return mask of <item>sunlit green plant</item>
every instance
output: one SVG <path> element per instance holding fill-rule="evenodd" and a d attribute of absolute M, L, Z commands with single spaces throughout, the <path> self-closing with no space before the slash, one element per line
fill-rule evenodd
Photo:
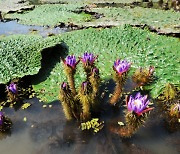
<path fill-rule="evenodd" d="M 69 120 L 76 119 L 82 121 L 86 121 L 91 119 L 91 112 L 96 110 L 98 106 L 98 102 L 97 100 L 100 82 L 99 70 L 96 68 L 94 63 L 97 57 L 92 54 L 93 53 L 89 53 L 85 52 L 83 56 L 79 58 L 81 60 L 76 61 L 76 59 L 74 55 L 70 56 L 63 60 L 65 73 L 67 77 L 68 83 L 63 82 L 60 89 L 60 93 L 59 98 L 62 104 L 63 110 L 65 115 L 68 121 Z M 76 65 L 80 62 L 78 61 L 82 61 L 83 65 L 86 75 L 86 81 L 83 82 L 80 87 L 78 91 L 78 93 L 75 87 L 75 81 L 74 77 L 76 70 Z"/>
<path fill-rule="evenodd" d="M 180 130 L 180 102 L 179 104 L 180 98 L 180 92 L 178 88 L 172 84 L 168 83 L 167 83 L 162 93 L 158 98 L 159 101 L 159 105 L 161 110 L 164 114 L 165 120 L 167 124 L 167 126 L 170 131 L 179 130 Z"/>
<path fill-rule="evenodd" d="M 81 123 L 82 129 L 90 129 L 91 120 L 93 112 L 99 112 L 98 106 L 100 101 L 99 100 L 98 95 L 100 83 L 99 69 L 95 65 L 95 60 L 98 58 L 91 53 L 86 52 L 83 56 L 79 58 L 83 65 L 84 70 L 86 74 L 86 80 L 80 86 L 78 91 L 76 91 L 74 77 L 76 70 L 76 65 L 80 62 L 76 60 L 75 56 L 68 56 L 64 61 L 63 59 L 65 69 L 65 73 L 67 77 L 68 83 L 63 82 L 60 89 L 60 93 L 59 98 L 61 102 L 67 121 L 68 120 L 76 119 L 80 121 L 84 121 L 86 123 Z M 147 95 L 141 95 L 139 91 L 135 97 L 131 95 L 132 96 L 127 97 L 126 102 L 127 109 L 125 112 L 125 126 L 121 127 L 115 129 L 111 128 L 112 132 L 118 133 L 121 136 L 125 137 L 129 137 L 135 133 L 140 126 L 144 124 L 147 117 L 150 112 L 153 108 L 149 108 L 150 102 Z M 114 91 L 109 101 L 109 104 L 115 106 L 118 102 L 118 100 L 122 98 L 123 94 L 123 87 L 126 81 L 128 73 L 130 69 L 131 63 L 125 60 L 118 59 L 114 63 L 113 68 L 115 72 L 114 76 L 114 80 L 116 84 Z M 134 73 L 133 78 L 137 85 L 142 86 L 152 81 L 153 77 L 154 67 L 150 67 L 147 69 L 141 68 Z"/>

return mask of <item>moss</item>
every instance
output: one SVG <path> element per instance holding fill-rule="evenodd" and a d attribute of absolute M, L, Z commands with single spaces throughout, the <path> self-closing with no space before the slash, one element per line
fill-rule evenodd
<path fill-rule="evenodd" d="M 124 59 L 124 58 L 133 63 L 130 74 L 137 68 L 140 66 L 145 67 L 151 65 L 155 66 L 155 75 L 157 76 L 157 80 L 150 86 L 145 87 L 150 90 L 151 90 L 151 94 L 154 98 L 158 96 L 166 82 L 174 83 L 175 84 L 179 84 L 179 74 L 178 52 L 180 49 L 179 39 L 164 36 L 160 36 L 156 34 L 150 32 L 146 30 L 142 30 L 128 26 L 123 26 L 109 29 L 89 29 L 70 32 L 62 35 L 51 37 L 51 42 L 57 42 L 62 39 L 69 47 L 69 54 L 73 54 L 77 56 L 81 56 L 85 51 L 93 52 L 95 55 L 99 55 L 98 59 L 97 66 L 100 70 L 100 74 L 103 79 L 111 79 L 112 68 L 114 61 L 119 58 Z M 49 77 L 44 81 L 40 83 L 33 86 L 35 90 L 39 95 L 40 98 L 45 101 L 48 102 L 58 99 L 59 85 L 65 80 L 65 76 L 63 70 L 62 63 L 60 62 L 53 67 Z M 79 64 L 76 76 L 76 80 L 77 86 L 83 81 L 85 80 L 85 74 L 81 73 L 83 72 L 82 66 L 83 65 Z"/>
<path fill-rule="evenodd" d="M 36 6 L 36 7 L 33 11 L 29 11 L 25 12 L 22 14 L 15 13 L 6 15 L 6 18 L 16 19 L 20 19 L 17 21 L 23 24 L 31 25 L 50 26 L 55 26 L 61 23 L 61 22 L 66 23 L 70 22 L 74 23 L 78 23 L 84 21 L 88 21 L 91 19 L 91 15 L 90 15 L 83 13 L 77 14 L 79 13 L 75 13 L 81 5 L 61 4 L 45 4 L 47 5 L 42 5 Z"/>

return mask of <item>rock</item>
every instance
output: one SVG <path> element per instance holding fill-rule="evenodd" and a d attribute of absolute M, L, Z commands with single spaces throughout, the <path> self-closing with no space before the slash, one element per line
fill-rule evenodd
<path fill-rule="evenodd" d="M 23 0 L 9 0 L 3 1 L 5 0 L 0 0 L 0 10 L 1 14 L 3 13 L 16 12 L 20 12 L 24 10 L 30 10 L 34 8 L 34 5 L 30 5 L 28 1 L 26 0 L 21 1 Z M 1 20 L 1 16 L 0 14 L 0 18 Z"/>

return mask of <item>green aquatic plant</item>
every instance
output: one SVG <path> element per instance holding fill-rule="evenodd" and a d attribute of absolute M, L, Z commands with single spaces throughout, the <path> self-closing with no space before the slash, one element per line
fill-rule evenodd
<path fill-rule="evenodd" d="M 40 36 L 38 35 L 13 35 L 5 37 L 4 37 L 0 39 L 0 84 L 5 84 L 16 78 L 21 78 L 28 75 L 33 75 L 38 73 L 41 67 L 41 61 L 42 57 L 41 52 L 44 49 L 55 45 L 54 43 L 48 42 Z"/>
<path fill-rule="evenodd" d="M 151 107 L 149 107 L 150 102 L 147 95 L 144 96 L 139 93 L 141 92 L 139 92 L 134 96 L 130 95 L 126 100 L 126 105 L 127 109 L 125 111 L 125 125 L 124 123 L 120 125 L 122 127 L 111 127 L 110 130 L 115 133 L 123 137 L 130 137 L 137 131 L 139 127 L 143 125 L 148 117 L 149 113 L 153 108 Z"/>
<path fill-rule="evenodd" d="M 23 24 L 32 25 L 46 26 L 50 26 L 52 27 L 60 25 L 60 23 L 64 23 L 66 24 L 71 23 L 75 24 L 91 20 L 91 15 L 84 13 L 76 13 L 80 10 L 78 9 L 84 5 L 72 4 L 46 4 L 44 5 L 38 5 L 31 11 L 26 11 L 22 13 L 14 13 L 8 14 L 7 13 L 6 18 L 15 19 L 20 19 L 17 21 Z"/>
<path fill-rule="evenodd" d="M 18 99 L 18 88 L 17 83 L 11 82 L 13 83 L 11 83 L 7 86 L 6 86 L 8 101 L 10 101 L 12 103 L 17 101 Z"/>
<path fill-rule="evenodd" d="M 82 61 L 83 65 L 85 71 L 87 76 L 87 81 L 83 82 L 79 89 L 78 93 L 76 92 L 74 74 L 75 76 L 76 70 L 76 65 L 80 62 L 76 60 L 75 56 L 67 56 L 65 60 L 63 60 L 64 65 L 65 69 L 64 68 L 68 81 L 68 83 L 63 82 L 61 86 L 60 91 L 59 98 L 62 103 L 63 108 L 65 116 L 66 116 L 67 120 L 78 119 L 76 120 L 84 121 L 89 120 L 91 117 L 91 110 L 95 109 L 97 106 L 97 101 L 96 101 L 98 93 L 98 89 L 100 82 L 99 72 L 97 68 L 95 68 L 94 63 L 96 57 L 92 56 L 94 55 L 90 53 L 84 53 L 83 57 L 79 59 Z"/>
<path fill-rule="evenodd" d="M 76 93 L 76 92 L 74 80 L 74 75 L 76 72 L 76 66 L 79 62 L 78 60 L 77 62 L 75 56 L 68 56 L 64 61 L 63 59 L 64 64 L 64 68 L 66 75 L 67 76 L 69 85 L 72 92 L 75 97 Z"/>
<path fill-rule="evenodd" d="M 62 41 L 69 47 L 68 52 L 69 55 L 77 54 L 75 55 L 83 55 L 85 51 L 93 51 L 94 55 L 98 55 L 98 63 L 96 63 L 96 67 L 99 69 L 102 80 L 108 80 L 112 78 L 112 65 L 117 58 L 125 59 L 133 64 L 129 72 L 129 76 L 133 75 L 133 72 L 141 67 L 145 67 L 145 70 L 149 71 L 149 66 L 154 66 L 156 70 L 153 74 L 156 78 L 156 80 L 150 84 L 143 85 L 143 90 L 150 90 L 150 96 L 153 98 L 157 98 L 161 94 L 164 87 L 167 82 L 169 82 L 175 85 L 179 85 L 179 56 L 180 44 L 178 38 L 169 37 L 152 33 L 147 30 L 144 30 L 127 25 L 123 26 L 103 29 L 104 28 L 98 29 L 92 28 L 74 31 L 51 37 L 46 39 L 50 44 L 54 43 L 58 43 Z M 63 72 L 64 64 L 61 62 L 57 62 L 52 69 L 48 78 L 38 83 L 34 81 L 33 87 L 39 98 L 44 102 L 49 103 L 58 99 L 59 88 L 56 84 L 60 85 L 65 79 Z M 82 73 L 83 71 L 83 67 L 77 67 L 75 78 L 77 88 L 83 82 L 86 77 L 86 75 Z"/>
<path fill-rule="evenodd" d="M 114 64 L 113 68 L 115 72 L 114 79 L 116 83 L 116 86 L 113 94 L 110 100 L 110 104 L 115 105 L 116 102 L 117 104 L 118 99 L 121 97 L 124 83 L 125 83 L 127 76 L 127 74 L 129 70 L 131 64 L 125 60 L 121 60 L 119 59 L 115 61 Z"/>
<path fill-rule="evenodd" d="M 179 126 L 180 118 L 180 103 L 179 105 L 180 99 L 180 91 L 177 86 L 173 85 L 174 84 L 167 83 L 162 93 L 158 98 L 159 103 L 158 103 L 161 110 L 164 116 L 166 122 L 167 128 L 171 131 L 180 130 L 180 124 Z"/>
<path fill-rule="evenodd" d="M 148 68 L 144 68 L 140 67 L 140 68 L 136 70 L 132 77 L 133 81 L 137 84 L 137 87 L 143 86 L 147 84 L 148 84 L 153 81 L 153 76 L 154 70 L 155 68 L 151 66 Z"/>
<path fill-rule="evenodd" d="M 82 131 L 83 130 L 87 130 L 92 129 L 94 133 L 96 133 L 100 131 L 104 126 L 104 121 L 101 122 L 100 123 L 98 118 L 93 118 L 92 120 L 85 122 L 81 123 L 80 127 Z"/>
<path fill-rule="evenodd" d="M 84 53 L 83 58 L 79 58 L 82 61 L 84 70 L 86 74 L 86 81 L 82 82 L 79 88 L 78 93 L 74 95 L 73 91 L 76 91 L 75 87 L 75 79 L 74 77 L 77 63 L 75 56 L 67 56 L 66 60 L 63 60 L 65 67 L 71 68 L 71 71 L 67 71 L 65 68 L 65 72 L 67 79 L 69 75 L 73 81 L 73 88 L 69 86 L 72 82 L 68 78 L 68 83 L 63 82 L 60 89 L 59 98 L 61 102 L 65 116 L 67 120 L 71 120 L 75 119 L 79 121 L 84 121 L 81 124 L 81 129 L 83 130 L 93 128 L 95 133 L 98 131 L 101 124 L 97 123 L 97 118 L 95 121 L 90 119 L 96 115 L 95 112 L 100 114 L 101 110 L 98 106 L 99 105 L 102 107 L 104 103 L 99 104 L 100 100 L 100 97 L 98 97 L 100 82 L 99 70 L 95 66 L 95 61 L 97 57 L 90 53 Z M 143 125 L 149 114 L 149 113 L 153 108 L 149 107 L 150 102 L 147 95 L 141 95 L 139 91 L 135 96 L 130 95 L 126 100 L 127 109 L 125 112 L 125 125 L 119 128 L 114 129 L 114 127 L 110 128 L 112 132 L 117 133 L 123 137 L 129 137 L 133 135 L 137 131 L 139 127 Z M 119 60 L 119 59 L 114 62 L 113 68 L 115 72 L 115 80 L 116 84 L 114 92 L 112 96 L 109 101 L 110 105 L 115 105 L 118 101 L 118 99 L 122 97 L 123 93 L 122 92 L 124 83 L 126 82 L 128 72 L 130 68 L 131 64 L 125 60 Z M 138 79 L 147 81 L 154 71 L 154 67 L 149 67 L 147 76 L 141 75 L 138 76 Z M 141 68 L 142 70 L 146 70 L 145 68 Z M 72 70 L 75 72 L 72 74 Z"/>

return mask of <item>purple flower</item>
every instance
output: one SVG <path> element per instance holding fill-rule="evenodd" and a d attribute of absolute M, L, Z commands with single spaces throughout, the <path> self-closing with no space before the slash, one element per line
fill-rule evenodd
<path fill-rule="evenodd" d="M 67 84 L 68 83 L 64 82 L 61 84 L 61 88 L 64 89 L 67 87 Z"/>
<path fill-rule="evenodd" d="M 95 56 L 91 53 L 85 52 L 81 58 L 80 56 L 80 60 L 84 63 L 82 64 L 87 64 L 88 62 L 91 66 L 93 64 L 97 57 L 98 56 Z"/>
<path fill-rule="evenodd" d="M 69 56 L 68 55 L 64 61 L 63 59 L 64 64 L 74 69 L 75 69 L 76 65 L 80 62 L 78 61 L 76 61 L 76 57 L 73 55 Z"/>
<path fill-rule="evenodd" d="M 126 100 L 126 103 L 128 111 L 131 111 L 135 113 L 139 116 L 148 111 L 152 110 L 154 108 L 147 108 L 148 104 L 149 104 L 149 100 L 147 99 L 147 95 L 143 96 L 139 93 L 141 92 L 138 92 L 134 98 L 132 95 L 129 97 L 130 98 Z"/>
<path fill-rule="evenodd" d="M 85 91 L 87 88 L 88 82 L 83 82 L 82 85 L 82 89 Z"/>
<path fill-rule="evenodd" d="M 0 126 L 3 125 L 3 114 L 4 113 L 0 112 Z"/>
<path fill-rule="evenodd" d="M 97 68 L 93 68 L 92 73 L 98 75 L 99 75 L 99 69 Z"/>
<path fill-rule="evenodd" d="M 8 87 L 7 85 L 7 90 L 12 92 L 13 94 L 17 94 L 18 90 L 17 92 L 17 84 L 16 84 L 12 82 Z"/>
<path fill-rule="evenodd" d="M 114 62 L 114 66 L 113 67 L 116 72 L 120 75 L 124 74 L 123 73 L 128 71 L 131 65 L 131 63 L 129 63 L 125 60 L 122 60 L 122 61 L 119 59 Z"/>

